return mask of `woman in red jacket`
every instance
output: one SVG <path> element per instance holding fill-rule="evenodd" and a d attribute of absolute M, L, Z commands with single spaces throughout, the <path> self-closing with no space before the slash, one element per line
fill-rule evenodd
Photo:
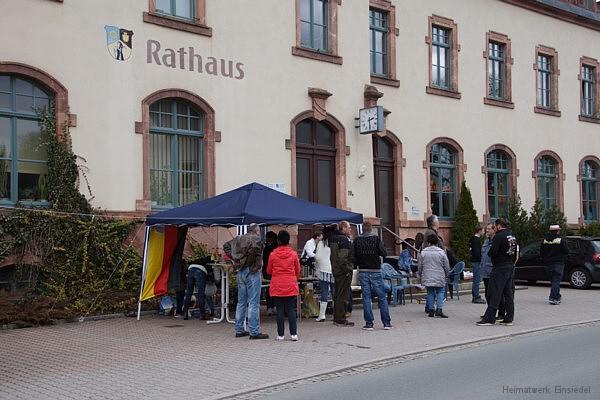
<path fill-rule="evenodd" d="M 297 325 L 295 307 L 296 298 L 299 294 L 298 279 L 301 274 L 301 269 L 298 257 L 297 252 L 289 246 L 290 236 L 286 230 L 280 230 L 277 236 L 279 245 L 270 255 L 267 268 L 267 272 L 271 277 L 269 292 L 275 303 L 276 309 L 277 331 L 278 335 L 276 340 L 284 340 L 284 313 L 287 312 L 290 327 L 291 341 L 298 341 L 297 330 Z"/>

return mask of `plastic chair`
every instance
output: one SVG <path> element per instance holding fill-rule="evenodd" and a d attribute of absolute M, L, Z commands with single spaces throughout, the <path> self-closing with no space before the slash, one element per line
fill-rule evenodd
<path fill-rule="evenodd" d="M 464 261 L 460 261 L 451 269 L 448 278 L 448 286 L 450 289 L 450 295 L 453 300 L 453 293 L 456 289 L 458 301 L 460 299 L 460 274 L 464 271 L 465 265 Z"/>
<path fill-rule="evenodd" d="M 410 283 L 409 276 L 395 270 L 392 265 L 384 262 L 381 266 L 382 277 L 386 283 L 386 288 L 391 292 L 392 296 L 392 304 L 397 305 L 400 299 L 399 294 L 402 294 L 401 300 L 401 304 L 405 304 L 404 295 L 404 290 L 411 287 Z M 411 302 L 412 300 L 412 291 L 411 293 Z"/>

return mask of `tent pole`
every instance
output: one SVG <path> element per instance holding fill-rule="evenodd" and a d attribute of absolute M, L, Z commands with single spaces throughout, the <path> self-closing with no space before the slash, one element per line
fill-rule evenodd
<path fill-rule="evenodd" d="M 141 308 L 141 300 L 146 277 L 147 257 L 148 248 L 149 232 L 151 228 L 147 226 L 145 230 L 144 252 L 143 255 L 143 265 L 141 281 L 139 298 L 138 302 L 137 319 L 138 322 L 140 320 Z"/>

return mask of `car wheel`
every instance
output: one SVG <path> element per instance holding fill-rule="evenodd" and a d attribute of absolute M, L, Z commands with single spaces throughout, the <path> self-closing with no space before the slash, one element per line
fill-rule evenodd
<path fill-rule="evenodd" d="M 528 285 L 535 285 L 537 282 L 537 280 L 529 280 L 527 281 Z"/>
<path fill-rule="evenodd" d="M 575 268 L 570 272 L 569 277 L 569 282 L 571 287 L 577 289 L 587 289 L 591 286 L 592 282 L 590 273 L 584 268 Z"/>

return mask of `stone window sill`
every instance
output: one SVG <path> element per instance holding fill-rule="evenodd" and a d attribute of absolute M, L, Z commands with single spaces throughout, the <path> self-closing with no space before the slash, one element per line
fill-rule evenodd
<path fill-rule="evenodd" d="M 484 104 L 494 106 L 512 109 L 515 107 L 513 102 L 505 100 L 496 99 L 485 97 L 484 100 Z"/>
<path fill-rule="evenodd" d="M 591 123 L 600 124 L 600 117 L 593 117 L 581 115 L 579 115 L 579 121 Z"/>
<path fill-rule="evenodd" d="M 392 78 L 373 75 L 371 75 L 371 83 L 376 84 L 394 87 L 399 88 L 400 86 L 400 81 Z"/>
<path fill-rule="evenodd" d="M 551 109 L 537 106 L 535 107 L 534 108 L 534 112 L 542 114 L 556 117 L 560 117 L 561 116 L 561 112 L 559 110 Z"/>
<path fill-rule="evenodd" d="M 339 56 L 320 52 L 304 48 L 293 46 L 292 49 L 292 55 L 309 58 L 312 59 L 331 63 L 339 65 L 342 65 L 343 61 L 343 58 Z"/>
<path fill-rule="evenodd" d="M 457 99 L 461 99 L 461 93 L 457 91 L 450 90 L 427 86 L 426 89 L 426 93 L 446 97 Z"/>
<path fill-rule="evenodd" d="M 154 13 L 144 12 L 143 15 L 143 21 L 149 23 L 169 28 L 187 32 L 210 37 L 212 36 L 212 28 L 207 26 L 185 21 Z"/>
<path fill-rule="evenodd" d="M 441 228 L 452 228 L 454 225 L 454 218 L 452 217 L 453 218 L 448 218 L 440 219 L 439 222 Z"/>

